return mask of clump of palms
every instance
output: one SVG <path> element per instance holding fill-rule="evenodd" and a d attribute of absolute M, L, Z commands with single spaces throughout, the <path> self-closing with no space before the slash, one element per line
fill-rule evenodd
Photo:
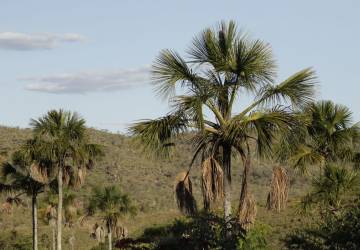
<path fill-rule="evenodd" d="M 356 172 L 350 170 L 342 167 L 337 166 L 334 164 L 327 164 L 324 168 L 324 172 L 321 178 L 315 178 L 313 182 L 313 190 L 307 195 L 303 198 L 302 203 L 303 208 L 305 211 L 312 206 L 316 204 L 326 211 L 330 211 L 334 212 L 338 210 L 341 206 L 343 201 L 344 196 L 352 190 L 359 184 L 359 180 Z"/>
<path fill-rule="evenodd" d="M 310 166 L 319 166 L 319 177 L 313 179 L 313 191 L 303 198 L 302 205 L 306 210 L 316 203 L 321 207 L 330 208 L 336 211 L 340 206 L 342 200 L 341 197 L 351 190 L 356 180 L 355 175 L 352 171 L 347 168 L 350 164 L 356 167 L 359 163 L 360 128 L 358 123 L 352 123 L 352 112 L 346 107 L 342 105 L 335 104 L 331 101 L 321 101 L 312 103 L 302 109 L 298 116 L 303 117 L 304 122 L 303 126 L 298 126 L 289 133 L 282 137 L 279 149 L 279 158 L 288 162 L 302 173 L 307 172 Z"/>
<path fill-rule="evenodd" d="M 321 101 L 311 104 L 305 107 L 300 114 L 304 120 L 304 126 L 298 127 L 282 138 L 281 147 L 279 151 L 281 158 L 289 161 L 292 166 L 302 171 L 300 172 L 305 172 L 309 166 L 314 165 L 322 167 L 328 163 L 338 161 L 344 163 L 350 163 L 356 166 L 359 164 L 359 153 L 360 135 L 360 127 L 358 123 L 352 123 L 352 113 L 348 108 L 342 105 L 335 104 L 331 101 Z"/>
<path fill-rule="evenodd" d="M 51 110 L 44 116 L 36 120 L 32 120 L 31 123 L 35 136 L 41 140 L 43 145 L 43 149 L 52 161 L 52 166 L 57 172 L 58 197 L 57 220 L 57 249 L 61 250 L 62 236 L 62 224 L 63 202 L 63 188 L 64 184 L 69 184 L 72 178 L 73 184 L 78 186 L 83 183 L 85 177 L 84 173 L 86 168 L 92 168 L 95 159 L 103 153 L 99 145 L 90 143 L 86 132 L 85 121 L 76 113 L 67 112 L 62 110 Z"/>
<path fill-rule="evenodd" d="M 92 215 L 98 210 L 100 211 L 100 215 L 102 219 L 105 223 L 107 228 L 108 234 L 108 246 L 109 250 L 113 249 L 112 248 L 112 230 L 117 226 L 119 219 L 123 216 L 127 214 L 133 214 L 135 211 L 135 207 L 131 204 L 131 200 L 127 195 L 122 193 L 116 186 L 110 186 L 101 188 L 99 187 L 93 189 L 93 192 L 90 198 L 87 210 L 88 215 Z"/>
<path fill-rule="evenodd" d="M 45 156 L 41 150 L 41 142 L 35 139 L 31 139 L 24 144 L 19 151 L 16 151 L 12 156 L 11 162 L 6 162 L 1 165 L 1 174 L 2 182 L 0 185 L 0 191 L 12 192 L 15 193 L 15 197 L 10 197 L 6 200 L 9 204 L 13 203 L 17 204 L 21 203 L 20 197 L 23 195 L 27 195 L 31 197 L 32 207 L 32 223 L 33 245 L 33 249 L 38 249 L 38 240 L 37 231 L 38 227 L 37 216 L 37 198 L 40 193 L 44 192 L 45 187 L 51 182 L 51 161 Z"/>
<path fill-rule="evenodd" d="M 232 166 L 231 159 L 233 154 L 239 155 L 244 165 L 239 207 L 239 211 L 243 210 L 243 206 L 248 198 L 248 183 L 251 160 L 255 152 L 261 155 L 270 155 L 276 134 L 287 131 L 297 125 L 297 118 L 293 113 L 291 107 L 282 105 L 286 103 L 290 104 L 297 108 L 305 106 L 313 99 L 315 79 L 314 72 L 308 68 L 298 72 L 278 84 L 275 84 L 276 66 L 270 45 L 260 40 L 253 40 L 245 35 L 238 33 L 234 22 L 222 22 L 217 28 L 204 30 L 199 36 L 195 37 L 189 50 L 187 59 L 182 58 L 179 54 L 171 50 L 163 50 L 153 65 L 152 73 L 156 88 L 159 94 L 169 100 L 173 109 L 168 115 L 157 119 L 141 121 L 131 126 L 130 130 L 142 143 L 145 147 L 161 155 L 169 155 L 170 150 L 174 144 L 174 138 L 185 132 L 192 132 L 192 141 L 194 148 L 193 163 L 198 157 L 203 160 L 211 158 L 221 165 L 223 174 L 223 196 L 214 194 L 208 197 L 223 197 L 224 218 L 229 223 L 231 215 L 231 184 Z M 246 107 L 239 111 L 239 104 L 243 99 L 243 94 L 253 95 L 253 101 L 247 104 L 243 103 Z M 174 93 L 181 88 L 180 96 Z M 215 176 L 207 175 L 215 180 Z"/>

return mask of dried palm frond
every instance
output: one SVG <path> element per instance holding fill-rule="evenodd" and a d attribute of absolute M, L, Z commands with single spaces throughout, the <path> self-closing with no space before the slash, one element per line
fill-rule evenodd
<path fill-rule="evenodd" d="M 71 205 L 69 205 L 65 207 L 65 211 L 64 215 L 65 219 L 65 226 L 67 226 L 72 227 L 78 212 L 76 207 Z"/>
<path fill-rule="evenodd" d="M 192 183 L 187 172 L 182 172 L 177 175 L 175 184 L 174 188 L 175 192 L 175 196 L 179 210 L 183 213 L 187 215 L 192 215 L 196 213 L 197 209 L 196 202 L 193 196 L 192 191 Z"/>
<path fill-rule="evenodd" d="M 203 161 L 202 166 L 202 189 L 204 204 L 204 209 L 209 210 L 212 203 L 221 200 L 223 197 L 223 178 L 224 176 L 223 171 L 220 165 L 213 157 L 209 157 Z"/>
<path fill-rule="evenodd" d="M 256 202 L 253 196 L 247 194 L 244 199 L 244 203 L 239 205 L 239 209 L 237 215 L 238 222 L 241 226 L 243 229 L 248 230 L 254 224 L 257 212 Z"/>
<path fill-rule="evenodd" d="M 1 211 L 3 213 L 5 213 L 10 214 L 11 212 L 12 205 L 11 203 L 6 201 L 7 202 L 4 202 L 1 206 L 0 212 Z"/>
<path fill-rule="evenodd" d="M 268 210 L 275 210 L 279 212 L 282 209 L 286 208 L 286 204 L 288 199 L 288 191 L 290 182 L 288 177 L 287 172 L 284 168 L 280 167 L 274 167 L 272 176 L 271 185 L 270 191 L 267 198 L 267 205 Z"/>
<path fill-rule="evenodd" d="M 75 182 L 71 184 L 76 188 L 78 188 L 82 186 L 85 180 L 86 174 L 86 169 L 85 167 L 82 167 L 78 168 L 74 181 Z"/>
<path fill-rule="evenodd" d="M 63 181 L 64 185 L 68 186 L 73 176 L 73 170 L 72 166 L 67 165 L 64 167 L 63 176 Z"/>
<path fill-rule="evenodd" d="M 43 167 L 40 165 L 36 164 L 32 164 L 30 167 L 30 174 L 31 178 L 32 178 L 38 182 L 43 183 L 47 183 L 49 182 L 49 178 L 47 169 Z"/>

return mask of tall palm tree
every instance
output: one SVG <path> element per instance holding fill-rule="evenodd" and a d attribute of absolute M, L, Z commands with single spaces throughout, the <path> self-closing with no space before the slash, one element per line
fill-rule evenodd
<path fill-rule="evenodd" d="M 280 159 L 289 160 L 294 167 L 299 169 L 303 172 L 307 170 L 307 166 L 313 165 L 324 166 L 329 163 L 337 161 L 351 163 L 355 165 L 359 165 L 359 153 L 360 135 L 360 128 L 359 123 L 352 124 L 352 113 L 348 108 L 342 105 L 335 104 L 331 101 L 321 101 L 312 103 L 305 107 L 300 115 L 303 116 L 305 121 L 304 126 L 295 128 L 283 137 L 279 152 Z"/>
<path fill-rule="evenodd" d="M 216 28 L 208 28 L 195 38 L 188 52 L 188 59 L 184 59 L 177 53 L 171 50 L 163 50 L 154 63 L 152 73 L 155 85 L 159 94 L 170 100 L 173 110 L 167 115 L 158 119 L 141 121 L 131 126 L 130 131 L 134 135 L 139 138 L 146 148 L 167 155 L 173 143 L 173 138 L 186 131 L 193 132 L 193 140 L 195 151 L 192 162 L 200 155 L 204 158 L 212 157 L 221 163 L 224 174 L 223 186 L 224 194 L 224 218 L 226 222 L 230 222 L 231 210 L 231 197 L 230 190 L 232 166 L 231 159 L 233 152 L 237 152 L 240 156 L 244 165 L 243 176 L 240 199 L 240 206 L 242 206 L 247 195 L 247 186 L 252 153 L 252 145 L 256 145 L 256 152 L 262 155 L 270 154 L 276 132 L 287 130 L 296 125 L 296 120 L 290 107 L 282 106 L 287 103 L 297 108 L 305 105 L 312 100 L 315 82 L 314 72 L 308 68 L 298 72 L 278 84 L 275 84 L 276 67 L 270 45 L 260 40 L 251 40 L 246 36 L 238 33 L 235 23 L 231 21 L 227 23 L 223 22 Z M 239 111 L 239 104 L 243 99 L 241 94 L 248 94 L 255 98 L 249 103 L 244 102 L 245 108 Z M 180 88 L 182 95 L 173 95 Z"/>
<path fill-rule="evenodd" d="M 51 110 L 44 116 L 36 120 L 31 120 L 31 125 L 34 131 L 34 135 L 40 138 L 45 142 L 44 150 L 49 156 L 53 163 L 53 167 L 57 169 L 58 197 L 57 220 L 57 250 L 61 250 L 62 242 L 62 223 L 63 201 L 63 184 L 68 184 L 72 174 L 77 173 L 77 180 L 74 182 L 82 183 L 83 181 L 84 175 L 80 174 L 84 169 L 92 167 L 94 159 L 102 153 L 101 149 L 98 145 L 89 143 L 89 139 L 86 133 L 85 120 L 83 119 L 76 113 L 67 112 L 62 110 Z"/>
<path fill-rule="evenodd" d="M 113 249 L 112 248 L 112 231 L 116 226 L 120 217 L 128 213 L 133 213 L 135 208 L 131 205 L 131 201 L 127 195 L 122 193 L 116 186 L 110 186 L 102 188 L 94 188 L 93 193 L 90 199 L 88 207 L 88 214 L 90 215 L 94 214 L 97 210 L 101 210 L 101 216 L 106 225 L 108 232 L 108 246 L 109 250 Z"/>
<path fill-rule="evenodd" d="M 51 180 L 50 176 L 51 168 L 51 163 L 48 159 L 44 158 L 40 150 L 40 146 L 38 140 L 30 139 L 21 148 L 21 150 L 15 152 L 12 156 L 12 162 L 6 162 L 1 165 L 1 176 L 3 181 L 0 185 L 0 191 L 11 191 L 17 193 L 16 197 L 20 198 L 21 195 L 25 194 L 31 197 L 32 205 L 32 226 L 33 248 L 34 250 L 38 249 L 38 235 L 37 231 L 38 227 L 37 218 L 37 198 L 39 194 L 43 192 L 46 185 L 48 185 Z"/>

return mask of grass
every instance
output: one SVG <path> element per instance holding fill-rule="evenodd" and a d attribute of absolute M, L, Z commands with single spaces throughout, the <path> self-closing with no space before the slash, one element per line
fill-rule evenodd
<path fill-rule="evenodd" d="M 177 173 L 186 170 L 191 158 L 192 149 L 186 141 L 186 137 L 178 141 L 176 149 L 171 159 L 158 159 L 152 158 L 145 154 L 133 140 L 127 136 L 89 129 L 92 140 L 105 146 L 106 157 L 98 163 L 93 171 L 89 172 L 84 186 L 76 192 L 79 200 L 85 201 L 92 187 L 97 185 L 118 184 L 134 201 L 138 209 L 138 214 L 133 218 L 124 218 L 123 223 L 128 229 L 131 237 L 135 237 L 141 234 L 146 227 L 166 224 L 181 216 L 176 208 L 173 191 L 174 180 Z M 271 226 L 271 230 L 268 236 L 269 249 L 279 249 L 283 248 L 281 240 L 288 231 L 310 222 L 296 214 L 296 204 L 308 188 L 309 183 L 304 177 L 300 177 L 290 172 L 292 181 L 290 191 L 288 209 L 279 213 L 267 211 L 265 207 L 267 194 L 269 187 L 273 164 L 266 161 L 254 160 L 252 167 L 250 189 L 258 204 L 258 212 L 257 221 Z M 31 236 L 30 202 L 27 208 L 19 207 L 14 209 L 14 216 L 6 214 L 0 214 L 0 224 L 4 230 L 0 235 L 0 239 L 11 235 L 13 231 L 22 236 Z M 89 249 L 98 243 L 89 237 L 92 226 L 96 221 L 101 222 L 96 218 L 91 218 L 82 225 L 77 224 L 72 228 L 64 228 L 64 249 L 68 249 L 68 239 L 73 233 L 77 239 L 75 249 Z M 5 127 L 0 127 L 0 154 L 4 156 L 11 154 L 20 143 L 31 136 L 31 130 Z M 233 187 L 232 191 L 234 209 L 236 209 L 239 197 L 242 165 L 236 157 L 233 162 Z M 45 249 L 46 242 L 51 239 L 51 228 L 40 219 L 39 236 L 44 241 L 40 241 L 40 249 Z M 191 175 L 194 186 L 195 197 L 201 206 L 199 168 L 194 168 Z"/>

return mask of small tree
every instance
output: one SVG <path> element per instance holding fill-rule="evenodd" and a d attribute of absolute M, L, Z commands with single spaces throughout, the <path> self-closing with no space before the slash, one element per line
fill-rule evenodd
<path fill-rule="evenodd" d="M 134 213 L 135 209 L 132 205 L 130 200 L 128 196 L 124 194 L 115 186 L 107 186 L 109 187 L 100 188 L 98 187 L 93 189 L 93 192 L 89 202 L 88 209 L 88 214 L 91 215 L 95 213 L 97 209 L 100 211 L 101 217 L 106 224 L 108 232 L 108 244 L 109 250 L 113 249 L 112 248 L 112 231 L 116 226 L 120 218 L 124 215 L 130 213 Z"/>
<path fill-rule="evenodd" d="M 41 142 L 35 139 L 31 139 L 24 144 L 19 151 L 16 151 L 12 156 L 12 161 L 3 163 L 1 167 L 1 176 L 3 181 L 0 185 L 0 191 L 16 192 L 15 201 L 18 201 L 21 195 L 25 194 L 31 197 L 32 205 L 32 223 L 33 245 L 34 250 L 38 250 L 37 217 L 37 198 L 38 194 L 43 192 L 45 187 L 51 180 L 50 176 L 51 174 L 51 162 L 42 154 L 41 147 Z"/>
<path fill-rule="evenodd" d="M 327 164 L 324 168 L 324 172 L 321 178 L 316 178 L 313 183 L 313 190 L 307 195 L 303 199 L 302 205 L 305 210 L 315 204 L 317 204 L 321 207 L 325 209 L 325 211 L 336 211 L 341 207 L 344 196 L 350 191 L 356 188 L 359 182 L 356 172 L 343 168 L 339 167 L 334 164 Z"/>
<path fill-rule="evenodd" d="M 355 166 L 359 165 L 360 159 L 358 149 L 360 142 L 360 128 L 359 123 L 352 123 L 352 113 L 346 106 L 335 104 L 331 101 L 318 101 L 320 102 L 312 103 L 303 108 L 300 114 L 304 121 L 304 126 L 298 126 L 293 128 L 289 133 L 282 137 L 281 146 L 278 151 L 280 158 L 289 162 L 294 167 L 299 169 L 303 172 L 307 171 L 307 166 L 316 165 L 322 168 L 328 163 L 339 161 L 353 164 Z"/>

